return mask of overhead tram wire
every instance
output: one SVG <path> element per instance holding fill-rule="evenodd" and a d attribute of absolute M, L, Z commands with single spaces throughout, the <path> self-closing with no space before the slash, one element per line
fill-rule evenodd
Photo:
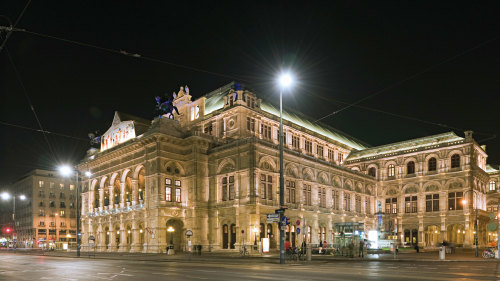
<path fill-rule="evenodd" d="M 498 35 L 485 41 L 479 44 L 460 53 L 446 59 L 440 62 L 430 66 L 420 71 L 401 80 L 391 84 L 388 86 L 367 96 L 340 109 L 326 115 L 316 120 L 315 122 L 322 120 L 331 116 L 337 114 L 362 102 L 368 99 L 378 95 L 385 92 L 390 89 L 394 88 L 425 73 L 444 64 L 464 55 L 491 42 L 496 40 L 496 39 L 500 38 L 500 35 Z"/>
<path fill-rule="evenodd" d="M 77 45 L 96 49 L 108 52 L 113 53 L 144 60 L 168 65 L 175 67 L 193 71 L 212 75 L 231 79 L 239 81 L 246 82 L 247 80 L 241 77 L 220 73 L 199 68 L 176 63 L 164 60 L 146 56 L 136 53 L 131 53 L 124 50 L 118 50 L 99 46 L 91 44 L 59 37 L 41 33 L 25 30 L 27 29 L 19 29 L 15 28 L 13 31 L 21 32 L 41 37 L 48 38 L 61 41 L 68 43 Z"/>
<path fill-rule="evenodd" d="M 462 133 L 465 129 L 452 126 L 446 124 L 438 123 L 422 119 L 415 117 L 399 114 L 379 109 L 369 107 L 360 105 L 353 105 L 354 107 L 366 110 L 384 114 L 400 118 L 428 124 L 456 131 L 461 131 Z M 313 92 L 308 93 L 308 94 L 324 100 L 330 102 L 334 102 L 344 104 L 350 104 L 352 103 L 342 101 L 319 95 Z M 480 141 L 481 142 L 493 139 L 497 137 L 499 133 L 483 132 L 475 131 L 474 130 L 475 134 L 484 135 L 489 137 Z"/>
<path fill-rule="evenodd" d="M 40 129 L 44 136 L 44 138 L 47 143 L 49 150 L 52 155 L 54 161 L 58 160 L 54 151 L 48 139 L 44 129 L 37 114 L 29 96 L 28 96 L 26 88 L 23 82 L 10 54 L 10 53 L 6 47 L 5 49 L 6 53 L 13 68 L 17 78 L 22 88 L 24 94 L 34 115 L 38 125 Z"/>
<path fill-rule="evenodd" d="M 41 133 L 46 134 L 64 137 L 73 139 L 78 140 L 84 141 L 88 141 L 90 140 L 86 138 L 82 138 L 68 135 L 50 131 L 38 129 L 20 125 L 10 123 L 2 121 L 0 121 L 0 124 L 3 125 L 18 128 L 33 131 Z"/>
<path fill-rule="evenodd" d="M 23 16 L 24 14 L 31 2 L 31 0 L 29 0 L 15 22 L 13 26 L 9 18 L 5 16 L 1 16 L 5 18 L 6 18 L 10 25 L 10 31 L 8 28 L 8 31 L 4 40 L 0 46 L 0 53 L 5 46 L 14 29 L 17 25 Z"/>

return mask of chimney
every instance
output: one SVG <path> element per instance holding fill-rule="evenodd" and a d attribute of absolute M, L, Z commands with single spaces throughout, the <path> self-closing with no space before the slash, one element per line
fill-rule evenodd
<path fill-rule="evenodd" d="M 465 140 L 467 141 L 471 141 L 473 140 L 472 135 L 473 135 L 473 131 L 469 130 L 464 132 L 465 134 Z"/>

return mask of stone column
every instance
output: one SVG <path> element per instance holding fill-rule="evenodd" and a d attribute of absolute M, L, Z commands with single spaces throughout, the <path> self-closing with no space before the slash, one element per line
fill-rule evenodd
<path fill-rule="evenodd" d="M 100 195 L 99 198 L 99 209 L 102 210 L 104 206 L 104 189 L 100 188 L 98 191 Z"/>
<path fill-rule="evenodd" d="M 138 180 L 132 180 L 132 200 L 131 204 L 134 205 L 138 202 L 139 198 L 138 197 Z"/>
<path fill-rule="evenodd" d="M 125 205 L 125 183 L 120 183 L 120 203 L 119 203 L 121 208 L 123 208 Z"/>
<path fill-rule="evenodd" d="M 94 212 L 94 191 L 90 191 L 90 189 L 88 195 L 89 200 L 88 211 L 90 212 Z"/>
<path fill-rule="evenodd" d="M 126 238 L 127 238 L 127 231 L 125 228 L 123 223 L 120 223 L 120 237 L 119 252 L 125 252 L 129 251 Z"/>
<path fill-rule="evenodd" d="M 114 191 L 113 186 L 110 186 L 108 187 L 109 191 L 109 203 L 108 208 L 111 209 L 113 208 L 114 204 Z"/>
<path fill-rule="evenodd" d="M 130 252 L 139 252 L 140 246 L 140 242 L 139 235 L 140 235 L 137 222 L 135 221 L 137 220 L 133 220 L 132 223 L 132 227 L 131 232 L 132 238 Z"/>

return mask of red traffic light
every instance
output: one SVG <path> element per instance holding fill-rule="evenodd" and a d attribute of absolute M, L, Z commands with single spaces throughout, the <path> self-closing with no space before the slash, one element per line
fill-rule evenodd
<path fill-rule="evenodd" d="M 10 233 L 11 232 L 11 228 L 7 228 L 5 229 L 6 233 Z"/>

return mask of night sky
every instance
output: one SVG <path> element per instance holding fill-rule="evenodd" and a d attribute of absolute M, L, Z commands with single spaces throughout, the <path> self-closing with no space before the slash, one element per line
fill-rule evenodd
<path fill-rule="evenodd" d="M 36 168 L 51 169 L 62 163 L 79 163 L 89 146 L 87 134 L 98 129 L 103 134 L 110 125 L 115 110 L 153 119 L 154 96 L 172 92 L 187 84 L 194 99 L 234 80 L 243 83 L 267 101 L 278 102 L 278 94 L 274 80 L 280 69 L 290 69 L 297 76 L 298 84 L 284 99 L 284 104 L 317 119 L 338 111 L 322 121 L 372 145 L 380 145 L 450 131 L 463 136 L 463 130 L 472 129 L 476 140 L 486 145 L 490 164 L 500 163 L 500 137 L 499 123 L 500 63 L 499 1 L 410 1 L 343 1 L 261 1 L 204 2 L 174 1 L 129 2 L 123 1 L 33 1 L 16 27 L 32 32 L 90 44 L 104 48 L 98 49 L 22 32 L 14 32 L 0 54 L 0 89 L 1 99 L 0 122 L 0 189 L 6 188 L 25 173 Z M 0 12 L 15 22 L 27 1 L 4 0 L 0 5 Z M 126 56 L 106 49 L 139 54 L 145 58 Z M 27 129 L 40 129 L 40 125 L 51 134 L 45 134 Z M 352 107 L 344 107 L 371 95 L 371 97 Z M 9 54 L 17 70 L 21 83 L 10 60 Z M 8 24 L 0 17 L 0 25 Z M 39 122 L 30 108 L 32 104 Z"/>

